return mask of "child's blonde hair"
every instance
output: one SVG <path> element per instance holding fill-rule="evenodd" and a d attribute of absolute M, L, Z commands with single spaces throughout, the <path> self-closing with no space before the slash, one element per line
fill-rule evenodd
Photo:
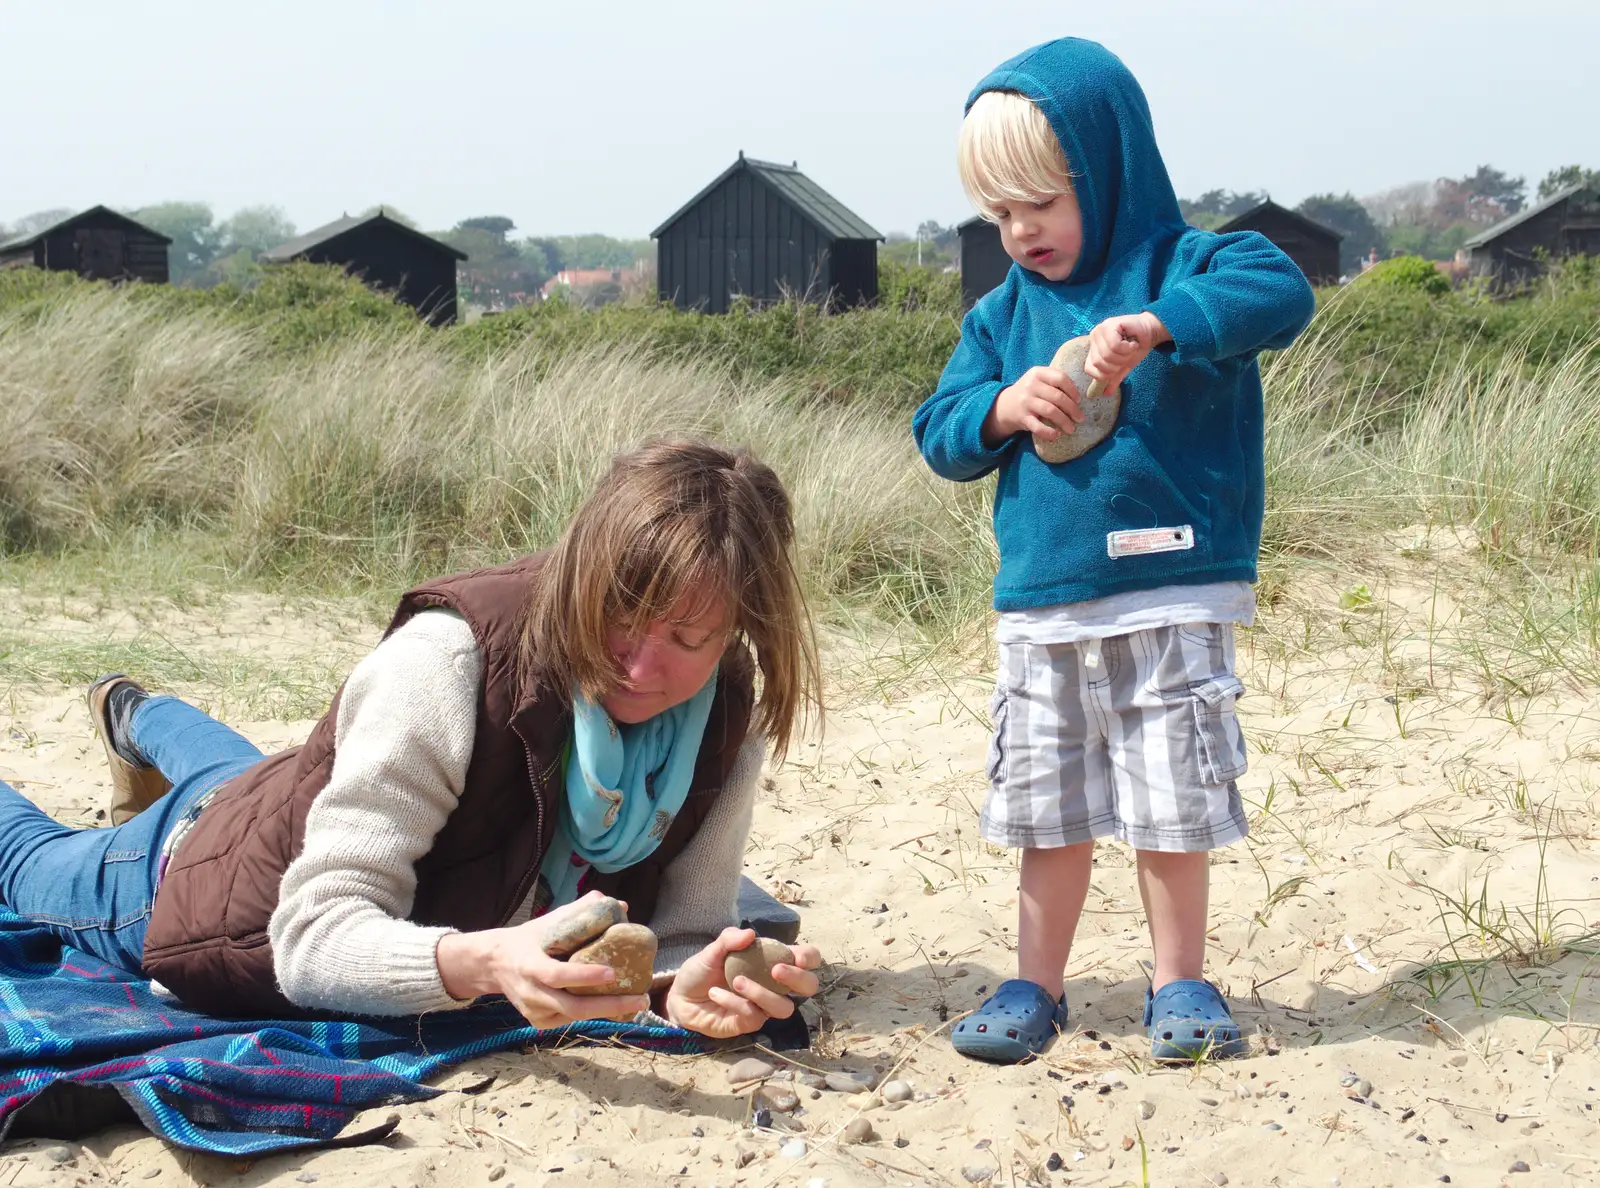
<path fill-rule="evenodd" d="M 963 123 L 958 142 L 958 166 L 963 187 L 984 218 L 996 221 L 997 211 L 1019 202 L 1029 202 L 1072 191 L 1070 170 L 1063 149 L 1045 114 L 1033 102 L 1016 92 L 988 91 L 979 96 L 970 108 Z"/>

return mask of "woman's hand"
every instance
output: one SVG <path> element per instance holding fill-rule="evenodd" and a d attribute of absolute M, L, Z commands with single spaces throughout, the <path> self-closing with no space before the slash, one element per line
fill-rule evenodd
<path fill-rule="evenodd" d="M 757 1032 L 772 1018 L 788 1018 L 796 1008 L 791 998 L 771 991 L 740 975 L 731 988 L 725 978 L 724 962 L 728 953 L 745 949 L 757 940 L 754 930 L 730 927 L 682 965 L 667 994 L 664 1014 L 676 1026 L 715 1038 L 726 1038 Z M 780 963 L 771 968 L 772 977 L 796 995 L 806 998 L 818 992 L 819 982 L 813 971 L 821 965 L 820 951 L 813 945 L 798 944 L 789 946 L 795 963 Z"/>
<path fill-rule="evenodd" d="M 445 990 L 459 1000 L 486 994 L 502 994 L 536 1028 L 558 1027 L 581 1019 L 631 1020 L 639 1011 L 649 1008 L 648 995 L 574 995 L 568 988 L 603 985 L 612 980 L 613 972 L 608 966 L 563 962 L 547 955 L 543 944 L 550 929 L 583 903 L 583 899 L 513 928 L 444 935 L 437 946 L 436 959 Z"/>

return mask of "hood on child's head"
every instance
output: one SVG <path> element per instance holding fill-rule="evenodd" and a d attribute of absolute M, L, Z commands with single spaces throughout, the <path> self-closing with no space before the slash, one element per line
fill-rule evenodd
<path fill-rule="evenodd" d="M 1109 264 L 1155 236 L 1173 236 L 1184 227 L 1176 197 L 1156 143 L 1149 108 L 1139 83 L 1116 56 L 1096 42 L 1065 37 L 1037 46 L 1008 60 L 983 79 L 967 98 L 967 109 L 983 92 L 1008 90 L 1023 95 L 1043 111 L 1061 143 L 1072 176 L 1083 224 L 1083 250 L 1067 284 L 1093 282 Z"/>

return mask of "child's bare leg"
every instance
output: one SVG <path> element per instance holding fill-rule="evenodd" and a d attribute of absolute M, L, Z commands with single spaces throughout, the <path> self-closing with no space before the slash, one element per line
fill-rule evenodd
<path fill-rule="evenodd" d="M 1094 842 L 1090 841 L 1065 847 L 1042 849 L 1025 849 L 1022 856 L 1019 907 L 1019 977 L 1040 985 L 1053 1000 L 1063 993 L 1064 972 L 1089 885 Z"/>
<path fill-rule="evenodd" d="M 1152 937 L 1155 958 L 1154 991 L 1179 979 L 1202 979 L 1208 918 L 1209 854 L 1205 852 L 1183 853 L 1139 850 L 1137 856 L 1139 886 Z"/>

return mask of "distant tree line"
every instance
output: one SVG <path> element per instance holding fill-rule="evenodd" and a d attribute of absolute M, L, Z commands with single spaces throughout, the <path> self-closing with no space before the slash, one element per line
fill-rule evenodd
<path fill-rule="evenodd" d="M 1361 261 L 1375 251 L 1379 259 L 1395 255 L 1414 255 L 1436 260 L 1451 259 L 1470 237 L 1527 207 L 1527 181 L 1485 164 L 1464 177 L 1410 183 L 1361 199 L 1348 192 L 1311 195 L 1295 207 L 1298 212 L 1344 234 L 1341 249 L 1341 269 L 1347 273 L 1359 271 Z M 1193 200 L 1180 200 L 1180 211 L 1191 224 L 1211 230 L 1264 200 L 1266 193 L 1212 190 Z M 1541 201 L 1579 182 L 1600 183 L 1600 172 L 1572 164 L 1550 171 L 1538 184 L 1533 201 Z"/>

